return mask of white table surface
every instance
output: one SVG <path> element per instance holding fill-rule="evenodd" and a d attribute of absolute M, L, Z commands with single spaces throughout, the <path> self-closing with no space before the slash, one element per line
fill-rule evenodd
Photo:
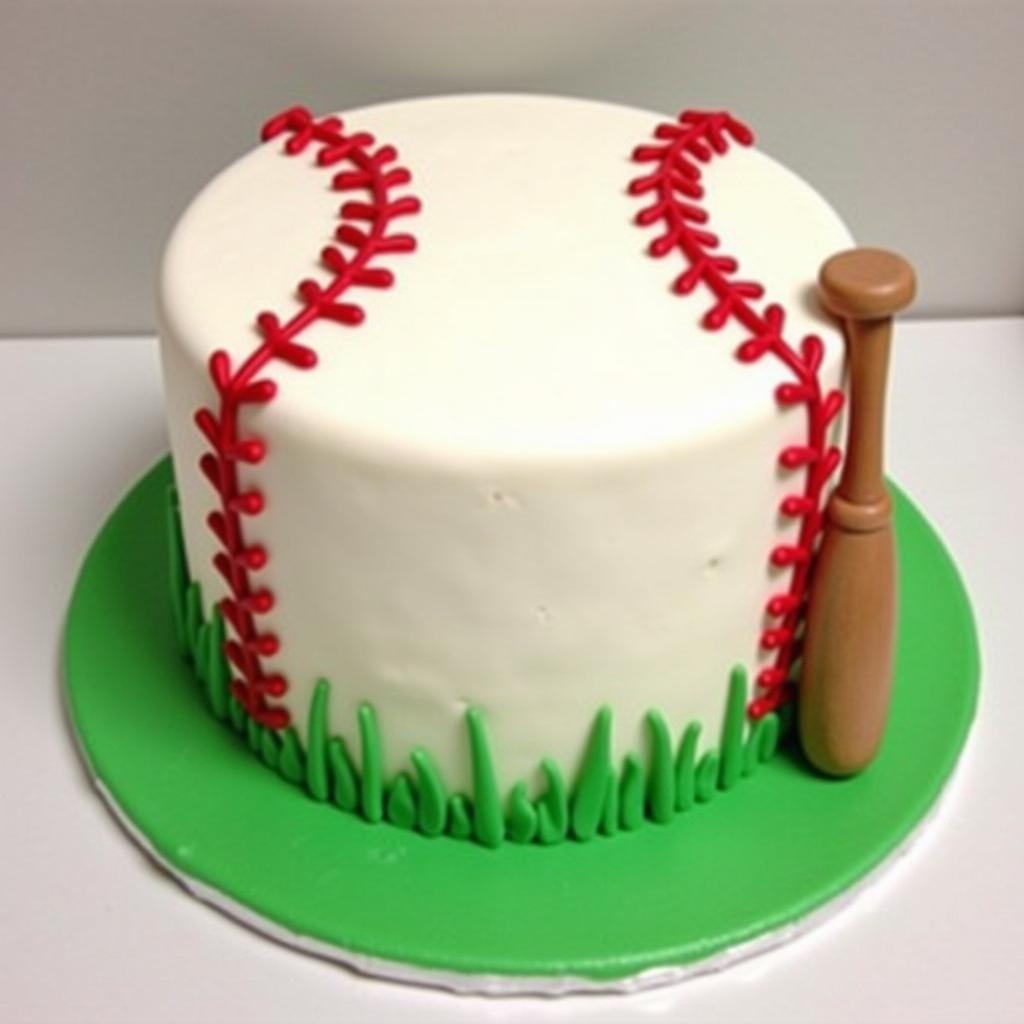
<path fill-rule="evenodd" d="M 123 492 L 167 448 L 155 347 L 151 339 L 0 340 L 0 524 L 5 722 L 0 797 L 3 842 L 0 878 L 0 1020 L 13 1022 L 158 1022 L 451 1021 L 455 1022 L 806 1021 L 1024 1021 L 1024 734 L 1024 673 L 1020 656 L 1024 614 L 1024 320 L 907 323 L 900 328 L 894 360 L 890 470 L 940 529 L 964 573 L 980 624 L 983 659 L 982 705 L 964 758 L 939 814 L 914 848 L 850 909 L 796 943 L 720 974 L 634 996 L 590 996 L 558 1000 L 461 997 L 371 980 L 276 945 L 189 897 L 130 842 L 92 790 L 71 741 L 62 708 L 58 657 L 63 613 L 80 559 L 104 517 Z"/>

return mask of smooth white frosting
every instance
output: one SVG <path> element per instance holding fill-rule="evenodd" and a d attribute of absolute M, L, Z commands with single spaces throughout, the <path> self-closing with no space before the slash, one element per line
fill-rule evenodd
<path fill-rule="evenodd" d="M 780 448 L 804 439 L 804 411 L 779 409 L 772 391 L 787 375 L 773 359 L 742 365 L 733 354 L 745 334 L 731 325 L 711 333 L 698 324 L 712 300 L 702 289 L 683 299 L 668 288 L 682 262 L 645 255 L 654 231 L 632 223 L 644 201 L 625 192 L 640 170 L 629 158 L 664 116 L 595 102 L 527 96 L 472 96 L 384 104 L 344 114 L 346 124 L 398 146 L 424 210 L 403 224 L 419 239 L 416 254 L 382 258 L 398 277 L 393 289 L 352 293 L 368 316 L 357 329 L 319 322 L 302 335 L 320 356 L 311 372 L 275 364 L 278 396 L 245 420 L 270 445 L 266 461 L 242 474 L 268 499 L 265 513 L 245 524 L 272 556 L 259 578 L 279 599 L 264 623 L 282 638 L 282 653 L 270 662 L 291 680 L 285 702 L 301 728 L 316 678 L 332 680 L 332 728 L 357 743 L 353 708 L 364 699 L 377 707 L 392 771 L 417 744 L 432 751 L 451 786 L 470 784 L 462 712 L 470 704 L 486 710 L 504 784 L 531 775 L 541 756 L 555 757 L 571 774 L 597 706 L 612 705 L 619 751 L 641 748 L 641 716 L 658 707 L 677 730 L 696 719 L 716 738 L 729 668 L 739 662 L 756 672 L 763 605 L 786 579 L 768 565 L 768 550 L 794 531 L 775 511 L 800 480 L 775 464 Z M 196 407 L 215 403 L 205 364 L 216 347 L 241 358 L 258 343 L 252 322 L 261 309 L 289 314 L 300 278 L 325 278 L 317 253 L 331 239 L 341 198 L 310 152 L 289 158 L 274 140 L 242 158 L 210 183 L 185 213 L 168 245 L 160 287 L 161 330 L 168 412 L 191 567 L 210 603 L 225 592 L 209 561 L 217 548 L 203 521 L 217 499 L 196 468 L 204 444 L 191 419 Z M 787 337 L 816 332 L 827 342 L 822 380 L 834 387 L 842 371 L 842 338 L 810 298 L 819 264 L 852 241 L 837 215 L 803 180 L 757 150 L 736 146 L 704 168 L 705 205 L 726 250 L 787 309 Z"/>

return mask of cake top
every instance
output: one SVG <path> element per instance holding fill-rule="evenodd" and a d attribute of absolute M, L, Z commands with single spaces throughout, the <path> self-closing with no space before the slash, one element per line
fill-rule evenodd
<path fill-rule="evenodd" d="M 357 332 L 329 319 L 313 323 L 302 337 L 318 356 L 315 374 L 282 365 L 272 415 L 300 430 L 327 425 L 360 452 L 426 460 L 552 459 L 661 450 L 776 412 L 773 387 L 788 378 L 776 360 L 738 363 L 735 352 L 748 335 L 737 322 L 711 332 L 701 322 L 714 297 L 671 291 L 678 269 L 647 255 L 659 228 L 638 226 L 635 219 L 651 198 L 630 194 L 628 184 L 647 168 L 632 157 L 665 118 L 645 111 L 582 100 L 516 95 L 434 97 L 368 107 L 344 114 L 346 132 L 367 131 L 398 148 L 423 208 L 409 224 L 419 244 L 415 255 L 390 262 L 398 279 L 394 289 L 361 289 L 359 299 L 367 317 Z M 268 309 L 285 319 L 300 307 L 295 290 L 299 279 L 327 280 L 319 253 L 333 238 L 342 197 L 332 187 L 333 169 L 318 165 L 314 148 L 283 160 L 281 139 L 272 139 L 230 166 L 202 191 L 179 222 L 166 251 L 160 292 L 162 325 L 202 364 L 216 348 L 241 361 L 257 344 L 256 315 Z M 740 264 L 739 275 L 764 285 L 765 300 L 786 308 L 786 331 L 798 340 L 809 332 L 823 337 L 826 362 L 841 358 L 842 336 L 814 301 L 813 283 L 822 260 L 853 242 L 833 209 L 799 177 L 753 147 L 733 145 L 726 156 L 700 165 L 707 225 Z"/>

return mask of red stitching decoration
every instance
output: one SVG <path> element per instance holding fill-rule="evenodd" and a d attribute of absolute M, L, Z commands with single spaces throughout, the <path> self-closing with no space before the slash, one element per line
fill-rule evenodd
<path fill-rule="evenodd" d="M 252 576 L 266 567 L 270 556 L 261 544 L 248 542 L 244 520 L 260 516 L 266 502 L 259 489 L 241 490 L 238 478 L 238 464 L 259 465 L 268 453 L 265 439 L 241 430 L 239 415 L 244 406 L 271 403 L 278 388 L 269 372 L 276 361 L 309 370 L 318 362 L 316 352 L 298 340 L 304 330 L 319 320 L 330 320 L 345 326 L 356 326 L 364 320 L 363 308 L 347 299 L 353 287 L 390 288 L 394 279 L 391 270 L 371 265 L 378 255 L 411 252 L 417 244 L 410 234 L 390 233 L 394 219 L 418 212 L 421 202 L 411 195 L 394 197 L 393 190 L 412 181 L 409 170 L 395 164 L 398 154 L 390 144 L 377 147 L 373 136 L 362 131 L 346 135 L 340 118 L 315 119 L 306 108 L 294 107 L 269 120 L 261 130 L 264 142 L 286 134 L 283 152 L 293 157 L 316 145 L 316 164 L 322 167 L 347 166 L 334 174 L 331 187 L 340 192 L 363 192 L 366 198 L 344 201 L 335 235 L 338 245 L 327 246 L 319 256 L 330 277 L 326 284 L 306 279 L 296 286 L 301 308 L 286 321 L 266 310 L 255 318 L 260 342 L 238 367 L 233 367 L 227 351 L 216 350 L 209 359 L 209 372 L 219 400 L 216 412 L 202 407 L 194 419 L 212 449 L 200 458 L 200 468 L 218 494 L 221 506 L 206 519 L 221 548 L 212 561 L 231 592 L 219 605 L 234 635 L 225 644 L 225 655 L 238 673 L 231 690 L 254 720 L 273 729 L 289 725 L 288 709 L 267 703 L 267 697 L 280 698 L 289 687 L 285 676 L 265 673 L 262 660 L 280 652 L 280 638 L 258 626 L 257 619 L 271 611 L 276 601 L 271 589 L 256 584 Z"/>
<path fill-rule="evenodd" d="M 780 706 L 792 695 L 791 670 L 798 652 L 799 627 L 806 599 L 810 569 L 821 528 L 824 485 L 840 463 L 841 451 L 828 444 L 828 430 L 843 404 L 841 390 L 824 391 L 818 374 L 824 351 L 821 339 L 808 334 L 796 348 L 784 339 L 785 312 L 778 304 L 754 305 L 765 293 L 760 283 L 737 278 L 738 260 L 719 252 L 719 239 L 706 228 L 710 216 L 700 204 L 703 194 L 700 165 L 727 152 L 731 141 L 747 146 L 753 142 L 753 132 L 726 112 L 683 111 L 676 122 L 657 125 L 653 143 L 638 146 L 633 153 L 634 162 L 654 165 L 650 172 L 630 182 L 630 194 L 650 197 L 650 203 L 635 216 L 639 226 L 660 226 L 663 232 L 650 243 L 649 253 L 659 258 L 678 251 L 687 267 L 674 281 L 673 291 L 685 296 L 702 284 L 711 294 L 714 302 L 701 321 L 708 330 L 718 330 L 732 320 L 750 334 L 734 353 L 741 362 L 752 363 L 769 354 L 784 365 L 793 378 L 776 388 L 776 400 L 783 406 L 804 405 L 807 425 L 805 443 L 785 447 L 777 459 L 783 469 L 803 475 L 803 491 L 786 496 L 779 509 L 783 516 L 801 521 L 796 543 L 779 543 L 769 552 L 770 564 L 791 571 L 788 589 L 769 598 L 764 613 L 773 624 L 761 632 L 760 647 L 775 652 L 774 662 L 756 676 L 761 692 L 749 705 L 749 714 L 756 719 Z"/>

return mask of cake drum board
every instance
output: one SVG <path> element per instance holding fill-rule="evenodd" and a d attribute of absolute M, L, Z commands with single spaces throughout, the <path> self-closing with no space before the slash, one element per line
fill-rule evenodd
<path fill-rule="evenodd" d="M 64 663 L 70 716 L 81 751 L 101 793 L 133 838 L 193 894 L 277 940 L 375 975 L 469 992 L 540 993 L 639 989 L 713 970 L 785 942 L 823 920 L 863 888 L 908 842 L 935 804 L 963 748 L 976 705 L 980 661 L 970 605 L 954 564 L 926 520 L 902 493 L 894 489 L 900 585 L 896 675 L 890 724 L 879 758 L 854 779 L 830 780 L 810 772 L 794 750 L 786 748 L 741 786 L 672 820 L 624 836 L 546 847 L 505 843 L 496 851 L 361 820 L 315 801 L 255 760 L 243 741 L 207 712 L 189 665 L 177 653 L 169 598 L 163 517 L 171 464 L 164 459 L 135 485 L 99 532 L 80 571 L 66 621 Z"/>

